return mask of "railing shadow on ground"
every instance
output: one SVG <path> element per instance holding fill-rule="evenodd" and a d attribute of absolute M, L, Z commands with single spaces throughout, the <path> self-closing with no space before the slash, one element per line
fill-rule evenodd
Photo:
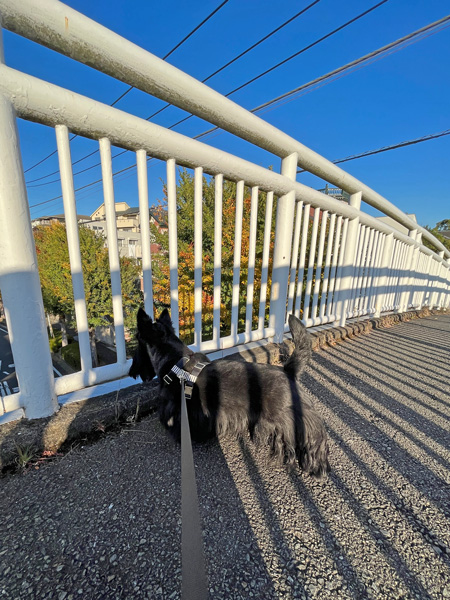
<path fill-rule="evenodd" d="M 443 466 L 448 468 L 447 461 L 436 453 L 432 451 L 404 428 L 400 427 L 379 410 L 375 413 L 372 405 L 350 390 L 351 378 L 346 374 L 346 386 L 336 383 L 331 376 L 322 370 L 315 369 L 313 377 L 307 375 L 304 380 L 309 390 L 313 390 L 316 396 L 326 395 L 333 385 L 338 393 L 345 396 L 347 400 L 344 401 L 335 396 L 333 410 L 376 452 L 381 453 L 397 471 L 439 508 L 445 512 L 449 508 L 448 501 L 443 498 L 441 491 L 445 481 L 417 459 L 410 454 L 407 449 L 381 429 L 378 425 L 362 415 L 360 410 L 355 409 L 360 407 L 372 415 L 376 416 L 395 430 L 402 434 L 422 450 L 430 454 L 432 458 Z M 374 388 L 374 395 L 380 396 L 380 392 Z M 321 359 L 320 363 L 325 366 L 328 361 Z M 446 433 L 443 429 L 437 428 L 441 435 Z M 317 373 L 324 383 L 318 382 Z M 390 400 L 389 396 L 383 395 L 386 401 Z M 385 452 L 388 447 L 390 452 Z"/>
<path fill-rule="evenodd" d="M 324 418 L 330 439 L 332 470 L 328 480 L 319 482 L 272 462 L 267 452 L 246 439 L 224 439 L 194 446 L 211 597 L 248 598 L 250 590 L 255 597 L 273 599 L 285 595 L 297 598 L 387 598 L 393 591 L 427 599 L 438 598 L 438 586 L 450 574 L 448 527 L 450 508 L 445 491 L 449 485 L 438 473 L 450 472 L 444 457 L 406 429 L 426 421 L 431 441 L 445 449 L 446 430 L 430 421 L 435 416 L 442 419 L 443 413 L 430 411 L 425 419 L 414 407 L 415 395 L 401 392 L 404 403 L 387 392 L 397 393 L 392 381 L 364 372 L 361 378 L 354 369 L 366 369 L 363 351 L 369 353 L 370 338 L 364 337 L 315 355 L 302 381 L 305 393 L 312 398 Z M 176 596 L 180 581 L 179 536 L 179 449 L 155 423 L 156 415 L 150 415 L 140 423 L 132 421 L 114 436 L 99 434 L 99 443 L 83 449 L 75 448 L 64 458 L 27 477 L 4 479 L 12 498 L 19 487 L 27 490 L 21 500 L 21 515 L 46 520 L 49 505 L 57 507 L 59 524 L 49 526 L 50 535 L 43 544 L 24 522 L 22 529 L 8 530 L 7 544 L 19 543 L 19 537 L 30 535 L 30 548 L 41 542 L 47 555 L 64 566 L 60 576 L 55 572 L 54 586 L 60 583 L 73 555 L 78 554 L 79 566 L 94 569 L 92 585 L 118 597 L 146 597 L 133 590 L 133 578 L 165 591 L 162 597 Z M 32 576 L 33 558 L 22 562 L 16 552 L 7 552 L 5 563 L 29 577 L 37 595 L 41 589 Z M 92 418 L 91 408 L 99 405 L 99 398 L 73 409 L 73 420 L 63 425 L 73 429 L 86 418 Z M 139 561 L 132 574 L 117 565 L 94 564 L 106 547 L 126 565 Z M 137 399 L 128 406 L 123 397 L 129 393 L 124 391 L 117 397 L 112 393 L 106 403 L 124 402 L 119 411 L 124 420 L 135 411 Z M 66 537 L 73 521 L 82 523 L 60 553 L 59 536 Z M 120 540 L 118 519 L 129 519 L 132 512 L 136 518 Z M 104 511 L 106 537 L 96 530 L 95 512 Z M 375 364 L 386 374 L 384 359 L 371 355 Z M 3 500 L 4 516 L 10 517 L 15 509 Z M 110 518 L 109 505 L 118 505 L 117 521 Z M 149 386 L 140 385 L 139 398 L 149 394 Z M 42 429 L 44 436 L 53 425 L 55 414 Z M 392 331 L 377 332 L 376 341 L 385 334 L 388 341 Z M 18 424 L 11 424 L 10 435 L 14 438 Z M 434 363 L 432 358 L 424 357 L 421 364 Z M 417 407 L 424 408 L 423 399 L 416 399 Z M 175 544 L 165 545 L 171 535 Z M 350 348 L 356 358 L 351 364 Z M 152 555 L 158 566 L 153 570 Z"/>

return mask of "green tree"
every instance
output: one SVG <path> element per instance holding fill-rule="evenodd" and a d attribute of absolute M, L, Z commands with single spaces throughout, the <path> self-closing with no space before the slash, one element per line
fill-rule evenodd
<path fill-rule="evenodd" d="M 60 223 L 55 223 L 50 226 L 36 228 L 34 232 L 44 307 L 47 312 L 59 316 L 64 331 L 67 323 L 74 324 L 74 301 L 67 238 L 65 226 Z M 110 325 L 113 321 L 111 285 L 108 253 L 103 236 L 85 227 L 80 227 L 79 232 L 81 257 L 89 327 L 92 341 L 94 340 L 93 331 L 96 326 Z M 133 328 L 135 311 L 142 301 L 142 296 L 138 283 L 140 268 L 135 260 L 121 257 L 120 265 L 125 327 Z M 95 356 L 93 356 L 94 364 L 96 364 Z"/>
<path fill-rule="evenodd" d="M 431 232 L 450 252 L 450 239 L 441 234 L 444 231 L 448 231 L 450 228 L 450 219 L 446 219 L 439 222 L 432 228 L 428 226 L 424 227 Z M 426 240 L 423 240 L 424 245 L 435 251 L 436 251 L 435 246 Z"/>

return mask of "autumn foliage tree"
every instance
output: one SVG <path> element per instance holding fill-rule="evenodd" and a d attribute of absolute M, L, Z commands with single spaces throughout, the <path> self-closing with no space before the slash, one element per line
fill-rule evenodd
<path fill-rule="evenodd" d="M 183 168 L 179 173 L 177 188 L 178 274 L 179 292 L 180 334 L 188 343 L 193 340 L 194 315 L 194 176 Z M 213 318 L 214 258 L 215 180 L 203 177 L 202 200 L 202 308 L 203 334 L 206 340 L 211 334 Z M 221 263 L 221 331 L 224 336 L 230 331 L 231 318 L 235 238 L 236 186 L 234 182 L 224 181 L 223 186 Z M 170 273 L 168 261 L 168 235 L 153 228 L 153 233 L 162 251 L 152 257 L 154 281 L 153 290 L 156 308 L 170 305 Z M 239 319 L 241 332 L 245 325 L 246 295 L 246 285 L 248 273 L 251 192 L 246 187 L 244 197 L 241 249 Z M 260 193 L 258 200 L 255 269 L 254 306 L 256 307 L 259 301 L 266 202 L 266 195 Z M 164 211 L 167 206 L 166 194 L 159 208 Z M 257 308 L 253 316 L 257 321 Z M 274 242 L 272 233 L 271 248 Z M 268 294 L 270 296 L 270 278 Z"/>

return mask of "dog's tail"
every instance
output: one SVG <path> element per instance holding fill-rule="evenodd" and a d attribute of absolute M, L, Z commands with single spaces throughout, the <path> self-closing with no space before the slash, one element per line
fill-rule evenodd
<path fill-rule="evenodd" d="M 298 318 L 291 314 L 289 317 L 289 327 L 295 347 L 293 352 L 284 365 L 284 371 L 290 376 L 294 378 L 299 378 L 303 370 L 304 370 L 310 359 L 312 351 L 311 338 L 306 328 Z"/>

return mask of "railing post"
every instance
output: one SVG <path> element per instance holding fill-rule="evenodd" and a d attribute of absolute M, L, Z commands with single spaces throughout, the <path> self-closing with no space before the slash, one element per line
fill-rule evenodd
<path fill-rule="evenodd" d="M 54 385 L 54 379 L 39 277 L 35 247 L 31 224 L 14 110 L 10 101 L 0 94 L 0 284 L 16 371 L 19 383 L 20 402 L 28 419 L 49 416 L 57 410 L 57 402 Z M 3 55 L 0 28 L 0 63 Z"/>
<path fill-rule="evenodd" d="M 394 240 L 394 235 L 393 234 L 386 235 L 384 243 L 382 255 L 380 263 L 380 274 L 378 278 L 377 289 L 377 293 L 374 317 L 380 317 L 385 301 L 387 293 L 389 272 L 392 259 Z"/>
<path fill-rule="evenodd" d="M 273 259 L 272 282 L 270 308 L 269 327 L 275 329 L 273 340 L 278 343 L 282 343 L 284 332 L 284 327 L 286 320 L 286 305 L 291 254 L 292 238 L 294 223 L 295 201 L 295 192 L 292 191 L 278 199 Z M 281 174 L 295 182 L 298 160 L 298 153 L 293 153 L 282 160 Z"/>
<path fill-rule="evenodd" d="M 346 323 L 346 315 L 348 302 L 352 294 L 352 283 L 354 275 L 355 259 L 359 227 L 359 217 L 356 217 L 348 222 L 348 226 L 347 235 L 342 266 L 338 275 L 339 288 L 338 297 L 336 305 L 336 315 L 340 317 L 335 324 L 343 327 Z M 362 193 L 358 192 L 351 195 L 349 201 L 349 205 L 358 210 L 360 210 Z"/>
<path fill-rule="evenodd" d="M 399 306 L 396 312 L 399 313 L 406 312 L 408 309 L 408 301 L 411 282 L 411 271 L 414 253 L 414 246 L 409 244 L 407 251 L 403 273 L 401 273 L 401 282 L 399 286 L 401 291 L 399 302 Z M 417 230 L 409 230 L 409 237 L 414 240 L 416 239 Z"/>
<path fill-rule="evenodd" d="M 441 274 L 443 267 L 443 263 L 439 262 L 436 269 L 436 275 L 435 280 L 433 284 L 433 288 L 432 299 L 430 307 L 432 310 L 435 306 L 437 307 L 440 303 L 440 294 L 438 290 L 440 283 L 441 278 Z M 444 251 L 439 251 L 438 256 L 442 259 L 444 259 Z"/>

